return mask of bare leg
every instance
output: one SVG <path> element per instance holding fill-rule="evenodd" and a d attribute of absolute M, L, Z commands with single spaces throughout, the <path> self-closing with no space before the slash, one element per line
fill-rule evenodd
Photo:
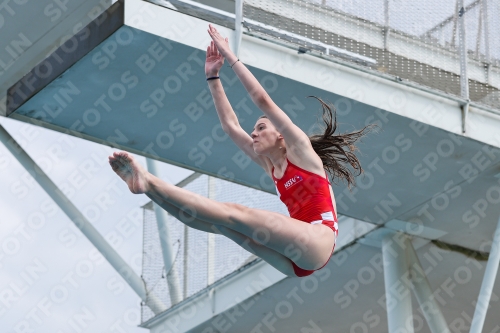
<path fill-rule="evenodd" d="M 205 221 L 200 220 L 190 215 L 184 211 L 169 203 L 165 201 L 160 203 L 156 202 L 154 198 L 149 197 L 154 201 L 162 208 L 181 222 L 189 227 L 202 231 L 215 234 L 221 234 L 221 232 L 217 229 L 215 225 L 212 224 Z"/>
<path fill-rule="evenodd" d="M 125 181 L 133 193 L 145 193 L 156 202 L 160 204 L 166 202 L 200 220 L 213 224 L 224 226 L 246 236 L 292 260 L 300 267 L 304 269 L 316 269 L 322 266 L 329 257 L 335 241 L 335 235 L 331 229 L 321 224 L 311 225 L 276 213 L 250 208 L 236 204 L 220 203 L 165 182 L 150 174 L 126 152 L 115 153 L 110 158 L 110 163 L 116 173 Z"/>
<path fill-rule="evenodd" d="M 287 276 L 296 277 L 296 275 L 293 269 L 292 263 L 290 259 L 275 251 L 267 247 L 256 242 L 242 234 L 229 228 L 222 226 L 215 226 L 219 230 L 221 234 L 229 238 L 242 247 L 246 250 L 256 255 Z"/>
<path fill-rule="evenodd" d="M 257 243 L 244 235 L 226 227 L 212 224 L 195 218 L 171 204 L 163 201 L 160 206 L 184 224 L 195 229 L 211 233 L 224 235 L 251 253 L 259 257 L 284 274 L 290 276 L 296 276 L 293 269 L 290 259 L 267 247 Z"/>

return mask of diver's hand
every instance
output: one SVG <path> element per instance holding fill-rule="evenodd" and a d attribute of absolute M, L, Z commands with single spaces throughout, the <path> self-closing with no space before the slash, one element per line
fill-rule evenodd
<path fill-rule="evenodd" d="M 213 27 L 210 23 L 209 26 L 208 32 L 214 43 L 217 49 L 222 55 L 226 60 L 232 64 L 232 62 L 236 61 L 237 59 L 233 52 L 231 50 L 229 46 L 228 40 L 227 36 L 226 38 L 222 37 L 215 27 Z"/>
<path fill-rule="evenodd" d="M 205 73 L 207 77 L 218 76 L 220 69 L 224 63 L 224 58 L 215 45 L 214 41 L 211 41 L 210 45 L 207 48 L 205 66 Z"/>

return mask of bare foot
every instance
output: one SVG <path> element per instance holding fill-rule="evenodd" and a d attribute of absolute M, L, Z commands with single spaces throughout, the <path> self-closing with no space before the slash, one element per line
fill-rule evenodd
<path fill-rule="evenodd" d="M 109 162 L 112 168 L 127 184 L 129 188 L 132 193 L 137 194 L 144 193 L 148 191 L 148 183 L 146 178 L 147 172 L 133 157 L 126 152 L 114 152 L 112 156 L 109 156 Z"/>

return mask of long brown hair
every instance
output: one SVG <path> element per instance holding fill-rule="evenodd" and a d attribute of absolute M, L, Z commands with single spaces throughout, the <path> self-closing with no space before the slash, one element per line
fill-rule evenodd
<path fill-rule="evenodd" d="M 346 181 L 349 189 L 355 185 L 355 177 L 360 175 L 364 171 L 355 153 L 359 150 L 355 143 L 377 126 L 374 124 L 369 124 L 360 130 L 348 133 L 336 134 L 337 128 L 336 108 L 332 105 L 330 106 L 321 99 L 315 96 L 307 96 L 315 98 L 320 102 L 323 110 L 322 118 L 325 124 L 324 133 L 309 136 L 313 149 L 321 159 L 325 168 L 332 177 L 333 182 L 337 184 L 337 179 Z M 349 166 L 354 170 L 352 171 Z"/>
<path fill-rule="evenodd" d="M 363 169 L 355 153 L 359 150 L 355 143 L 377 126 L 374 124 L 367 125 L 363 129 L 349 133 L 339 134 L 335 134 L 337 127 L 336 111 L 335 107 L 324 102 L 322 99 L 315 96 L 307 96 L 315 98 L 320 102 L 323 110 L 322 118 L 324 122 L 325 126 L 323 134 L 318 134 L 309 136 L 310 141 L 314 150 L 322 160 L 324 167 L 331 176 L 334 183 L 337 184 L 338 179 L 346 182 L 349 189 L 355 185 L 355 177 L 363 173 Z M 265 115 L 259 118 L 267 118 Z M 349 167 L 353 168 L 353 172 Z"/>

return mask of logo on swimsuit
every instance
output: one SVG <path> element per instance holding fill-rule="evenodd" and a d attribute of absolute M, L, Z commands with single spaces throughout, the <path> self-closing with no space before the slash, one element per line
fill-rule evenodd
<path fill-rule="evenodd" d="M 289 189 L 289 188 L 303 180 L 304 179 L 300 176 L 296 175 L 284 183 L 285 189 Z"/>

